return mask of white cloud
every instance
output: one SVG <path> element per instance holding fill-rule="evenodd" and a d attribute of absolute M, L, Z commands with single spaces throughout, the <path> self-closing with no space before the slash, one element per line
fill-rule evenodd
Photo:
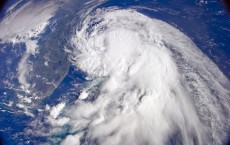
<path fill-rule="evenodd" d="M 69 135 L 59 144 L 62 145 L 80 145 L 80 139 L 81 135 L 77 135 L 79 134 L 75 135 Z"/>
<path fill-rule="evenodd" d="M 0 34 L 0 38 L 4 41 L 11 41 L 15 40 L 19 42 L 29 38 L 38 36 L 44 29 L 48 23 L 48 21 L 53 15 L 57 7 L 53 2 L 40 3 L 36 3 L 36 5 L 34 5 L 32 1 L 30 1 L 19 8 L 19 9 L 12 13 L 10 13 L 1 21 L 0 26 L 1 30 Z M 20 38 L 15 38 L 18 36 Z"/>
<path fill-rule="evenodd" d="M 48 122 L 54 127 L 60 127 L 66 124 L 70 121 L 70 119 L 66 117 L 57 118 L 53 118 L 49 116 L 47 119 L 47 123 Z"/>
<path fill-rule="evenodd" d="M 27 60 L 29 56 L 29 54 L 25 53 L 19 63 L 18 66 L 17 70 L 18 74 L 18 80 L 21 85 L 23 85 L 20 87 L 24 90 L 29 91 L 30 84 L 27 82 L 26 77 L 28 75 L 29 71 L 28 72 L 29 64 L 27 64 Z"/>
<path fill-rule="evenodd" d="M 81 100 L 83 100 L 87 98 L 89 94 L 88 95 L 87 91 L 84 90 L 84 92 L 83 90 L 78 98 Z"/>
<path fill-rule="evenodd" d="M 47 116 L 46 121 L 51 124 L 54 128 L 53 130 L 55 130 L 60 127 L 66 124 L 70 121 L 70 119 L 66 117 L 61 117 L 60 115 L 65 107 L 65 103 L 61 103 L 57 104 L 58 105 L 52 107 L 51 109 L 50 106 L 46 105 L 46 111 L 49 111 L 49 116 Z"/>
<path fill-rule="evenodd" d="M 229 124 L 230 118 L 226 114 L 230 114 L 230 110 L 229 89 L 230 83 L 214 63 L 205 56 L 202 53 L 190 39 L 181 32 L 166 23 L 159 20 L 149 18 L 132 10 L 99 9 L 92 15 L 87 16 L 82 23 L 83 27 L 75 33 L 71 41 L 75 47 L 72 58 L 75 62 L 74 65 L 87 73 L 89 78 L 93 79 L 94 84 L 97 88 L 98 94 L 95 101 L 91 102 L 83 101 L 87 96 L 95 91 L 95 87 L 86 87 L 87 93 L 82 93 L 76 103 L 66 108 L 62 107 L 64 116 L 70 119 L 67 123 L 70 127 L 69 133 L 79 132 L 86 133 L 87 140 L 96 140 L 99 145 L 108 145 L 130 144 L 134 145 L 149 144 L 164 145 L 171 136 L 177 131 L 181 132 L 181 140 L 182 144 L 219 144 L 226 134 L 225 129 Z M 71 135 L 62 140 L 62 144 L 79 143 L 79 136 Z M 54 118 L 58 117 L 60 111 L 52 111 L 50 115 Z"/>
<path fill-rule="evenodd" d="M 50 111 L 50 116 L 55 119 L 58 117 L 65 106 L 65 103 L 59 103 L 61 104 L 57 104 L 55 107 L 54 105 Z"/>

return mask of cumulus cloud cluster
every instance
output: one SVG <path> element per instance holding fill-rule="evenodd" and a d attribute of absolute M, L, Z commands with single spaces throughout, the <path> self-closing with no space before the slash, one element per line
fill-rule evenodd
<path fill-rule="evenodd" d="M 73 144 L 128 145 L 143 145 L 147 144 L 156 145 L 162 145 L 166 144 L 171 140 L 180 144 L 189 145 L 220 144 L 222 139 L 226 134 L 226 130 L 229 126 L 229 93 L 229 88 L 230 84 L 228 80 L 220 71 L 217 66 L 208 59 L 196 46 L 188 37 L 178 30 L 165 22 L 147 17 L 133 10 L 120 10 L 113 8 L 108 9 L 98 9 L 94 13 L 89 15 L 83 20 L 81 29 L 78 29 L 71 41 L 74 47 L 72 58 L 74 65 L 78 68 L 87 73 L 89 79 L 93 83 L 85 89 L 73 105 L 64 107 L 63 105 L 59 105 L 56 109 L 61 108 L 63 115 L 69 120 L 64 123 L 69 126 L 68 135 L 61 143 L 64 144 Z M 54 110 L 51 117 L 58 119 L 57 113 Z M 51 120 L 54 125 L 55 120 Z"/>

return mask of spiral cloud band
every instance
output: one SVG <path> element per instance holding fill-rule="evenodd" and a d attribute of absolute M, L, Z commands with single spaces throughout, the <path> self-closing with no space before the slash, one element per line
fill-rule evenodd
<path fill-rule="evenodd" d="M 63 118 L 55 116 L 56 122 L 52 120 L 52 124 L 60 125 L 67 124 L 71 129 L 61 144 L 73 144 L 128 145 L 162 145 L 171 143 L 189 145 L 220 144 L 225 136 L 227 135 L 226 131 L 229 127 L 228 122 L 230 122 L 229 113 L 230 94 L 229 89 L 230 84 L 228 80 L 222 73 L 215 64 L 208 59 L 187 36 L 172 26 L 162 21 L 150 18 L 133 10 L 120 10 L 116 8 L 110 8 L 106 9 L 99 9 L 85 17 L 81 24 L 76 31 L 76 34 L 72 37 L 71 42 L 74 47 L 71 58 L 73 64 L 88 75 L 87 79 L 88 83 L 74 104 L 63 109 Z"/>

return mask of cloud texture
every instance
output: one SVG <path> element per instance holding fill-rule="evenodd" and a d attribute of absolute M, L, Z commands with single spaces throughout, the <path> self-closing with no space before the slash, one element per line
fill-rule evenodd
<path fill-rule="evenodd" d="M 77 30 L 71 41 L 72 44 L 75 48 L 72 55 L 73 64 L 78 68 L 87 73 L 90 83 L 82 93 L 80 99 L 76 100 L 75 104 L 64 108 L 62 117 L 69 118 L 67 125 L 70 126 L 69 134 L 61 144 L 68 144 L 68 141 L 74 144 L 127 145 L 163 145 L 168 143 L 173 140 L 178 144 L 191 145 L 220 144 L 229 126 L 229 93 L 229 89 L 230 83 L 214 63 L 205 56 L 188 37 L 177 29 L 162 21 L 150 18 L 133 10 L 119 10 L 115 8 L 109 9 L 99 9 L 85 18 L 82 23 L 82 27 Z"/>

